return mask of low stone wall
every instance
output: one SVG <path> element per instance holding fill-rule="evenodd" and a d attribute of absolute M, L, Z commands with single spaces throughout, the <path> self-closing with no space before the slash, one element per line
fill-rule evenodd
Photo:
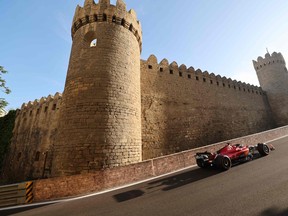
<path fill-rule="evenodd" d="M 288 135 L 288 126 L 280 128 L 230 140 L 195 149 L 157 158 L 126 166 L 103 170 L 87 174 L 75 175 L 71 176 L 38 180 L 34 182 L 34 201 L 40 201 L 53 200 L 72 196 L 76 196 L 100 191 L 147 179 L 191 166 L 195 164 L 195 160 L 194 156 L 196 152 L 209 151 L 213 152 L 224 146 L 228 141 L 232 144 L 241 143 L 239 144 L 253 145 L 259 142 L 266 142 Z"/>

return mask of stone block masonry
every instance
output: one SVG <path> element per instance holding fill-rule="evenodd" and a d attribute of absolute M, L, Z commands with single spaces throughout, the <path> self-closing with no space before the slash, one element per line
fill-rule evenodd
<path fill-rule="evenodd" d="M 58 133 L 54 145 L 54 156 L 52 172 L 52 176 L 59 176 L 86 173 L 90 171 L 120 166 L 142 161 L 141 126 L 140 65 L 140 59 L 142 31 L 140 23 L 137 19 L 135 12 L 126 10 L 125 4 L 121 1 L 117 1 L 116 7 L 108 1 L 101 0 L 98 5 L 91 1 L 86 1 L 83 8 L 78 6 L 75 13 L 72 29 L 73 43 L 63 98 L 59 118 Z"/>
<path fill-rule="evenodd" d="M 175 61 L 169 64 L 166 58 L 159 63 L 155 56 L 151 55 L 147 61 L 141 60 L 141 87 L 142 109 L 142 133 L 143 159 L 148 159 L 210 144 L 216 142 L 259 132 L 273 128 L 273 124 L 266 95 L 261 88 L 219 76 L 215 76 L 213 73 L 203 72 L 199 69 L 195 71 L 192 67 L 188 68 L 184 65 L 179 66 Z"/>

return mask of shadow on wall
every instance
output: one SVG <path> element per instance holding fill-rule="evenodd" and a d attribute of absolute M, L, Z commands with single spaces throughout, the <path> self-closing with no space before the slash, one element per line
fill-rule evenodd
<path fill-rule="evenodd" d="M 288 209 L 284 210 L 282 210 L 276 207 L 273 207 L 269 208 L 265 210 L 261 213 L 260 212 L 259 216 L 287 216 L 288 214 Z"/>
<path fill-rule="evenodd" d="M 116 201 L 118 202 L 122 202 L 126 201 L 142 196 L 150 194 L 159 192 L 160 191 L 168 191 L 188 184 L 207 178 L 217 174 L 221 172 L 221 171 L 212 168 L 206 169 L 199 169 L 201 168 L 185 172 L 174 176 L 163 178 L 159 180 L 146 183 L 143 187 L 143 185 L 138 188 L 132 190 L 117 194 L 113 196 Z"/>

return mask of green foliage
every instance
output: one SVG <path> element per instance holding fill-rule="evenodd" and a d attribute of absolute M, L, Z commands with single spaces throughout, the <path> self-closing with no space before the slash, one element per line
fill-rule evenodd
<path fill-rule="evenodd" d="M 6 86 L 6 82 L 5 79 L 2 78 L 2 75 L 7 73 L 7 71 L 3 68 L 5 67 L 0 66 L 0 89 L 3 93 L 8 94 L 12 91 Z M 0 97 L 0 115 L 4 112 L 4 108 L 9 104 L 7 102 L 4 98 Z"/>
<path fill-rule="evenodd" d="M 2 169 L 3 161 L 5 156 L 8 151 L 8 150 L 13 133 L 12 134 L 16 117 L 16 110 L 12 110 L 5 116 L 0 118 L 0 170 Z"/>

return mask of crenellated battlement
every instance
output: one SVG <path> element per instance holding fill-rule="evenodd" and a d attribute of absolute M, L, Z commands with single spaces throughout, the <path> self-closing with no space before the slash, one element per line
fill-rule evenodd
<path fill-rule="evenodd" d="M 54 96 L 50 95 L 47 97 L 42 97 L 40 100 L 36 99 L 34 101 L 30 101 L 27 103 L 23 103 L 20 110 L 19 114 L 24 116 L 25 117 L 28 112 L 29 117 L 30 116 L 34 113 L 39 114 L 42 109 L 45 113 L 50 111 L 53 110 L 57 110 L 59 109 L 62 97 L 62 94 L 61 94 L 57 92 Z"/>
<path fill-rule="evenodd" d="M 100 22 L 104 22 L 113 23 L 117 25 L 120 25 L 132 32 L 135 36 L 138 42 L 139 42 L 140 50 L 142 49 L 142 30 L 141 25 L 137 17 L 136 12 L 132 9 L 128 11 L 126 9 L 126 3 L 122 0 L 117 0 L 116 5 L 110 4 L 110 0 L 99 0 L 99 3 L 97 4 L 92 0 L 85 0 L 84 7 L 77 5 L 77 6 L 73 20 L 72 30 L 72 39 L 74 35 L 79 28 L 90 23 Z"/>
<path fill-rule="evenodd" d="M 264 58 L 260 56 L 257 59 L 257 61 L 253 60 L 253 64 L 256 71 L 260 70 L 265 67 L 268 66 L 270 66 L 276 64 L 286 64 L 284 59 L 281 53 L 279 52 L 280 53 L 273 52 L 271 56 L 270 53 L 266 53 Z"/>
<path fill-rule="evenodd" d="M 225 87 L 249 93 L 253 93 L 261 95 L 263 94 L 262 88 L 257 86 L 251 85 L 241 81 L 233 80 L 224 76 L 216 75 L 207 71 L 203 71 L 200 69 L 195 70 L 193 67 L 186 68 L 188 67 L 184 64 L 181 64 L 179 67 L 177 62 L 173 61 L 170 65 L 167 59 L 163 59 L 159 64 L 156 55 L 150 55 L 147 60 L 142 60 L 142 62 L 147 68 L 147 70 L 151 70 L 156 71 L 163 74 L 172 75 L 179 77 L 183 79 L 191 80 L 195 80 L 204 83 L 208 83 L 212 85 L 216 85 L 218 86 Z"/>

